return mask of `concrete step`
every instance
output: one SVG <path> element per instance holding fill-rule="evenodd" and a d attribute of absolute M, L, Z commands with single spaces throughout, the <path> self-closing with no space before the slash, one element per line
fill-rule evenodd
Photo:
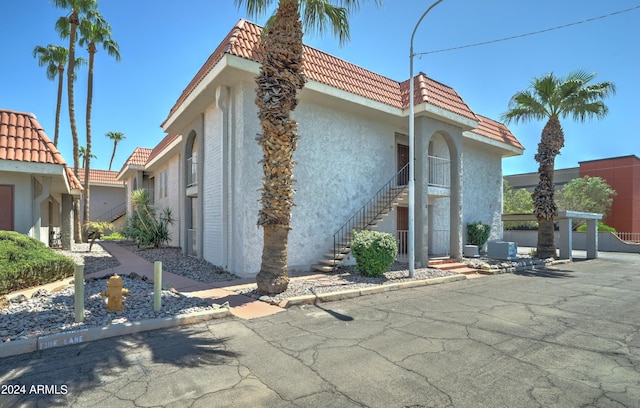
<path fill-rule="evenodd" d="M 333 267 L 325 265 L 314 265 L 312 266 L 312 270 L 313 270 L 321 272 L 331 272 L 333 271 Z"/>
<path fill-rule="evenodd" d="M 441 263 L 433 264 L 429 261 L 429 266 L 433 268 L 435 268 L 443 270 L 449 270 L 461 268 L 467 268 L 466 264 L 454 261 L 452 262 L 445 262 Z"/>
<path fill-rule="evenodd" d="M 334 266 L 339 264 L 342 263 L 342 260 L 330 259 L 321 259 L 317 261 L 320 262 L 318 263 L 325 265 Z"/>

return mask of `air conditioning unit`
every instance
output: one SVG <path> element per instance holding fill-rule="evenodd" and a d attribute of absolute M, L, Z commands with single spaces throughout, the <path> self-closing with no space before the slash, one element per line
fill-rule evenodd
<path fill-rule="evenodd" d="M 517 260 L 517 246 L 515 242 L 494 241 L 488 242 L 487 255 L 488 257 L 496 259 L 511 260 Z"/>

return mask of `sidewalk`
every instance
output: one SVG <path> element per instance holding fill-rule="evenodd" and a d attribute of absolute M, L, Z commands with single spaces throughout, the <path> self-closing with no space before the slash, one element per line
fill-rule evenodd
<path fill-rule="evenodd" d="M 235 316 L 244 319 L 249 319 L 271 315 L 283 311 L 283 308 L 236 293 L 233 288 L 256 282 L 254 279 L 243 279 L 213 283 L 203 283 L 163 270 L 162 275 L 163 286 L 170 286 L 182 293 L 208 300 L 218 304 L 222 304 L 228 301 L 231 313 Z M 86 277 L 97 277 L 115 274 L 124 275 L 134 272 L 139 275 L 145 276 L 152 282 L 154 278 L 154 265 L 150 262 L 129 251 L 116 243 L 108 242 L 100 242 L 101 246 L 120 262 L 120 266 L 88 274 Z"/>

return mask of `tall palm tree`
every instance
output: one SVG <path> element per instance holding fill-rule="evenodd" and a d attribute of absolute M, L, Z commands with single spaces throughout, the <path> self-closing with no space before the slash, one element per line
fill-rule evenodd
<path fill-rule="evenodd" d="M 551 73 L 533 79 L 529 88 L 513 95 L 509 103 L 508 111 L 501 116 L 506 123 L 515 122 L 525 122 L 533 120 L 547 120 L 542 132 L 535 159 L 539 164 L 539 182 L 532 194 L 534 205 L 534 214 L 538 220 L 537 257 L 542 258 L 556 257 L 556 248 L 554 238 L 554 219 L 557 214 L 557 207 L 554 198 L 554 161 L 564 144 L 564 133 L 559 120 L 569 117 L 580 122 L 594 118 L 604 118 L 609 110 L 602 100 L 615 93 L 615 84 L 607 81 L 599 83 L 590 84 L 596 75 L 579 69 L 565 77 L 558 77 Z"/>
<path fill-rule="evenodd" d="M 79 157 L 81 161 L 82 165 L 81 166 L 83 169 L 86 168 L 86 162 L 87 150 L 85 146 L 79 146 Z M 97 159 L 97 156 L 92 153 L 90 155 L 92 159 Z"/>
<path fill-rule="evenodd" d="M 117 132 L 111 131 L 106 133 L 106 136 L 113 141 L 114 145 L 113 146 L 113 150 L 110 161 L 109 166 L 109 171 L 111 170 L 112 164 L 113 161 L 115 156 L 116 150 L 118 143 L 127 138 L 126 137 L 123 132 Z"/>
<path fill-rule="evenodd" d="M 257 140 L 263 150 L 262 207 L 259 213 L 258 225 L 263 227 L 264 232 L 261 268 L 256 278 L 259 294 L 280 293 L 286 290 L 289 280 L 287 269 L 287 251 L 294 191 L 293 162 L 292 157 L 298 143 L 297 122 L 291 118 L 290 114 L 298 104 L 297 91 L 302 89 L 306 80 L 303 71 L 303 28 L 322 34 L 330 27 L 343 45 L 349 38 L 348 14 L 356 10 L 361 2 L 354 0 L 233 0 L 237 7 L 244 7 L 249 15 L 256 16 L 262 15 L 277 2 L 276 12 L 267 25 L 261 39 L 265 55 L 256 82 L 258 86 L 256 100 L 262 133 Z M 381 0 L 375 0 L 375 4 L 381 4 Z"/>
<path fill-rule="evenodd" d="M 45 47 L 40 46 L 36 46 L 33 51 L 33 56 L 38 59 L 38 65 L 42 67 L 46 66 L 46 74 L 48 79 L 53 80 L 58 79 L 58 84 L 56 108 L 55 121 L 55 127 L 54 144 L 57 148 L 59 137 L 59 128 L 63 86 L 63 78 L 66 65 L 68 61 L 68 50 L 66 47 L 52 44 L 50 44 Z M 86 62 L 83 58 L 77 56 L 74 66 L 76 70 Z"/>
<path fill-rule="evenodd" d="M 86 119 L 86 142 L 84 190 L 83 191 L 84 199 L 83 220 L 88 221 L 90 218 L 90 192 L 89 175 L 91 155 L 91 145 L 92 141 L 91 128 L 91 119 L 93 92 L 93 84 L 95 55 L 97 51 L 97 46 L 101 44 L 104 50 L 118 61 L 120 60 L 119 45 L 111 37 L 111 29 L 110 25 L 98 11 L 90 11 L 80 24 L 79 28 L 80 32 L 79 46 L 87 46 L 89 57 L 88 83 L 87 90 Z"/>
<path fill-rule="evenodd" d="M 78 178 L 79 172 L 79 146 L 74 103 L 74 83 L 73 79 L 75 72 L 75 48 L 77 40 L 77 31 L 82 18 L 89 12 L 97 9 L 97 0 L 53 0 L 56 7 L 69 10 L 69 14 L 58 19 L 56 23 L 56 30 L 63 39 L 69 38 L 69 52 L 67 74 L 68 106 L 73 144 L 74 173 Z M 74 215 L 74 240 L 77 242 L 82 242 L 82 224 L 80 218 L 80 209 L 79 200 L 75 199 L 73 207 Z"/>

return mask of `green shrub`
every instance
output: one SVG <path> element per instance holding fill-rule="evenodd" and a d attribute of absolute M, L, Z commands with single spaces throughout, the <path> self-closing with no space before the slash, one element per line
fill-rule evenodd
<path fill-rule="evenodd" d="M 102 236 L 101 240 L 106 241 L 117 241 L 126 240 L 126 237 L 120 233 L 118 232 L 113 232 L 112 234 L 104 236 Z"/>
<path fill-rule="evenodd" d="M 598 232 L 617 232 L 616 229 L 607 225 L 602 222 L 598 222 Z M 577 229 L 578 232 L 585 232 L 587 228 L 586 224 L 581 224 Z"/>
<path fill-rule="evenodd" d="M 354 232 L 354 237 L 351 245 L 351 249 L 356 261 L 356 266 L 359 272 L 368 276 L 379 276 L 383 274 L 394 261 L 398 253 L 397 244 L 395 237 L 388 233 L 364 230 L 360 232 Z"/>
<path fill-rule="evenodd" d="M 475 245 L 481 247 L 486 243 L 489 237 L 492 228 L 488 225 L 480 222 L 474 222 L 476 223 L 467 224 L 467 231 L 468 243 L 471 245 Z"/>
<path fill-rule="evenodd" d="M 28 236 L 11 231 L 0 231 L 0 295 L 6 294 L 10 292 L 59 280 L 73 275 L 75 264 L 73 260 L 60 254 L 56 253 L 41 242 Z"/>

